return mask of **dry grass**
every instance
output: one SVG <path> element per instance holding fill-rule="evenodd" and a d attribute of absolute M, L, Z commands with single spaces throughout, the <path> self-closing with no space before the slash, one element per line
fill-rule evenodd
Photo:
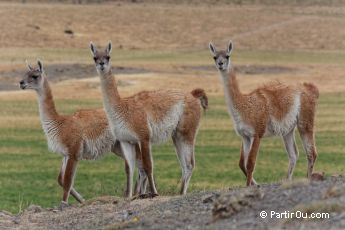
<path fill-rule="evenodd" d="M 24 71 L 24 60 L 41 58 L 46 66 L 56 63 L 68 65 L 72 63 L 93 64 L 88 47 L 90 39 L 100 45 L 112 39 L 114 45 L 113 64 L 117 66 L 144 68 L 149 73 L 128 75 L 116 75 L 121 95 L 126 96 L 142 90 L 152 90 L 160 88 L 176 88 L 189 91 L 197 87 L 203 87 L 210 97 L 210 109 L 203 117 L 197 143 L 197 167 L 191 183 L 190 191 L 218 188 L 244 184 L 244 178 L 238 167 L 238 159 L 240 140 L 235 134 L 224 103 L 222 86 L 215 68 L 202 69 L 214 65 L 207 48 L 208 41 L 213 40 L 218 46 L 224 46 L 229 38 L 233 38 L 235 45 L 233 60 L 235 65 L 256 65 L 268 67 L 286 67 L 294 70 L 272 74 L 238 74 L 240 86 L 245 93 L 269 81 L 277 80 L 291 84 L 304 81 L 314 82 L 320 89 L 321 95 L 317 118 L 317 142 L 320 156 L 317 162 L 317 169 L 329 173 L 337 173 L 342 170 L 343 150 L 342 140 L 345 127 L 343 120 L 345 113 L 344 103 L 345 81 L 344 71 L 345 57 L 345 43 L 343 25 L 345 20 L 344 7 L 297 7 L 252 5 L 243 7 L 230 5 L 176 5 L 154 4 L 70 5 L 55 4 L 27 5 L 0 3 L 0 20 L 3 24 L 0 39 L 0 72 Z M 40 127 L 35 93 L 23 91 L 1 91 L 0 96 L 0 135 L 1 173 L 2 196 L 9 199 L 0 207 L 16 212 L 16 205 L 26 206 L 33 202 L 46 206 L 59 202 L 61 192 L 56 183 L 56 176 L 60 159 L 57 155 L 48 154 L 44 136 Z M 122 161 L 108 157 L 98 162 L 80 164 L 76 185 L 87 198 L 112 194 L 121 195 L 124 178 Z M 81 80 L 72 79 L 52 84 L 53 91 L 59 113 L 69 113 L 85 107 L 92 108 L 102 106 L 99 82 L 95 72 Z M 281 140 L 263 140 L 256 170 L 258 182 L 270 182 L 285 177 L 287 161 Z M 170 143 L 154 149 L 157 183 L 162 194 L 175 194 L 180 177 L 179 166 Z M 295 173 L 296 177 L 305 176 L 306 163 L 302 153 Z M 65 28 L 74 30 L 73 37 L 64 33 Z M 18 82 L 21 75 L 13 76 L 12 82 Z"/>
<path fill-rule="evenodd" d="M 181 49 L 205 49 L 209 41 L 213 40 L 218 44 L 223 44 L 231 38 L 235 41 L 237 47 L 241 49 L 296 50 L 305 49 L 344 50 L 345 44 L 343 25 L 345 20 L 344 6 L 334 7 L 293 7 L 258 5 L 252 5 L 244 7 L 231 5 L 181 5 L 149 4 L 129 4 L 125 3 L 106 5 L 65 5 L 57 4 L 53 6 L 46 4 L 13 4 L 1 3 L 0 12 L 0 21 L 9 23 L 2 23 L 2 31 L 7 31 L 0 34 L 0 47 L 31 47 L 86 48 L 90 40 L 102 44 L 111 39 L 116 47 L 128 49 L 158 49 L 162 50 Z M 74 31 L 73 36 L 65 33 L 65 29 Z"/>

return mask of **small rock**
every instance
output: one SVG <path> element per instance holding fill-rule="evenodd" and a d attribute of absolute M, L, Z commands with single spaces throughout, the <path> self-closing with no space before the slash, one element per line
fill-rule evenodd
<path fill-rule="evenodd" d="M 165 215 L 167 216 L 172 215 L 172 211 L 168 210 L 165 210 L 164 212 L 164 216 Z"/>
<path fill-rule="evenodd" d="M 18 216 L 14 218 L 13 221 L 15 224 L 20 224 L 20 217 Z"/>
<path fill-rule="evenodd" d="M 252 187 L 254 188 L 247 189 L 236 194 L 224 194 L 215 200 L 217 201 L 214 202 L 214 206 L 212 211 L 214 220 L 222 218 L 227 218 L 240 211 L 245 207 L 249 206 L 250 207 L 252 203 L 256 200 L 260 200 L 264 197 L 264 193 L 258 188 L 256 187 Z"/>
<path fill-rule="evenodd" d="M 202 198 L 202 202 L 205 203 L 210 203 L 216 201 L 214 200 L 220 196 L 220 194 L 218 193 L 211 193 L 213 194 L 208 194 L 203 196 Z"/>
<path fill-rule="evenodd" d="M 69 29 L 65 29 L 64 32 L 66 34 L 73 35 L 74 34 L 73 30 Z"/>
<path fill-rule="evenodd" d="M 0 217 L 7 216 L 12 216 L 12 214 L 11 213 L 4 210 L 0 211 Z"/>
<path fill-rule="evenodd" d="M 31 211 L 35 213 L 38 213 L 43 211 L 43 208 L 39 206 L 35 205 L 31 205 L 25 210 L 30 211 Z"/>

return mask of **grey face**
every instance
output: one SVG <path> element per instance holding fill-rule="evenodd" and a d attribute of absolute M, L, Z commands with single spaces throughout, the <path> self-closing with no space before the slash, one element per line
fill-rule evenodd
<path fill-rule="evenodd" d="M 96 67 L 97 71 L 100 73 L 105 73 L 109 72 L 111 67 L 110 62 L 110 55 L 112 47 L 111 42 L 109 42 L 109 43 L 105 49 L 104 51 L 97 50 L 93 43 L 90 43 L 90 47 L 93 57 Z"/>
<path fill-rule="evenodd" d="M 230 41 L 227 49 L 225 50 L 223 50 L 217 51 L 214 45 L 211 42 L 209 45 L 210 50 L 212 55 L 215 62 L 216 68 L 220 71 L 224 71 L 228 69 L 230 64 L 231 64 L 230 57 L 232 49 L 232 42 Z"/>
<path fill-rule="evenodd" d="M 43 72 L 43 68 L 41 63 L 42 62 L 38 61 L 38 68 L 36 69 L 32 68 L 29 64 L 28 66 L 27 64 L 28 70 L 25 74 L 23 79 L 19 82 L 20 86 L 20 88 L 24 90 L 27 89 L 32 89 L 37 90 L 41 88 L 42 87 L 43 75 L 42 77 Z"/>

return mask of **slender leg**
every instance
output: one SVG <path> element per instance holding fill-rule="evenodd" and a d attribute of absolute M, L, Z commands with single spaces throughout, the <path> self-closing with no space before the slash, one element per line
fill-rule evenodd
<path fill-rule="evenodd" d="M 173 136 L 173 140 L 178 158 L 181 166 L 182 172 L 182 176 L 181 181 L 182 181 L 180 193 L 182 195 L 186 194 L 195 164 L 194 151 L 194 146 L 195 145 L 186 143 L 182 137 L 178 134 L 177 134 Z"/>
<path fill-rule="evenodd" d="M 294 129 L 292 131 L 285 136 L 283 138 L 286 150 L 288 155 L 289 161 L 288 173 L 287 177 L 290 181 L 292 178 L 293 172 L 295 167 L 298 156 L 299 155 L 298 150 L 296 146 L 295 140 Z"/>
<path fill-rule="evenodd" d="M 150 145 L 149 141 L 143 141 L 140 143 L 142 156 L 143 166 L 145 171 L 148 178 L 149 185 L 152 193 L 152 196 L 158 196 L 158 193 L 155 184 L 153 176 L 153 171 L 152 158 Z"/>
<path fill-rule="evenodd" d="M 126 189 L 124 193 L 124 196 L 127 197 L 129 196 L 130 177 L 130 169 L 128 164 L 125 158 L 122 150 L 121 145 L 119 141 L 116 141 L 113 146 L 112 145 L 111 151 L 125 160 L 125 164 L 126 182 Z"/>
<path fill-rule="evenodd" d="M 134 190 L 136 195 L 141 194 L 145 194 L 146 190 L 147 182 L 147 175 L 146 175 L 142 160 L 142 157 L 139 144 L 136 144 L 135 147 L 136 155 L 136 159 L 138 171 L 138 178 L 135 184 L 135 190 Z"/>
<path fill-rule="evenodd" d="M 142 161 L 138 161 L 137 159 L 138 174 L 138 178 L 135 185 L 135 194 L 144 194 L 146 193 L 147 181 L 147 177 Z"/>
<path fill-rule="evenodd" d="M 246 177 L 247 177 L 247 165 L 248 159 L 253 143 L 254 138 L 250 138 L 246 136 L 243 136 L 242 139 L 242 149 L 240 158 L 240 166 Z M 254 178 L 252 176 L 251 185 L 257 185 L 257 183 Z M 242 159 L 243 157 L 243 160 L 241 160 Z"/>
<path fill-rule="evenodd" d="M 61 187 L 63 187 L 63 180 L 66 166 L 67 162 L 67 157 L 64 157 L 62 161 L 62 163 L 60 171 L 58 178 L 58 182 Z M 70 193 L 79 203 L 83 203 L 85 201 L 81 195 L 72 187 L 71 188 Z"/>
<path fill-rule="evenodd" d="M 245 176 L 247 176 L 245 164 L 244 151 L 243 142 L 242 140 L 241 146 L 241 150 L 239 164 L 240 169 L 241 169 Z"/>
<path fill-rule="evenodd" d="M 313 172 L 314 164 L 316 160 L 317 156 L 317 150 L 316 152 L 315 142 L 314 133 L 310 132 L 306 133 L 300 132 L 300 134 L 303 144 L 306 155 L 307 155 L 308 165 L 307 177 L 310 178 Z"/>
<path fill-rule="evenodd" d="M 63 191 L 64 189 L 63 197 L 63 201 L 64 203 L 68 203 L 68 200 L 69 194 L 73 185 L 75 173 L 76 172 L 77 160 L 76 160 L 72 158 L 68 158 L 67 161 L 63 179 Z"/>
<path fill-rule="evenodd" d="M 252 185 L 253 179 L 253 173 L 255 166 L 257 153 L 259 148 L 260 142 L 260 138 L 258 137 L 254 137 L 252 143 L 251 147 L 246 164 L 247 176 L 247 186 L 248 186 Z"/>
<path fill-rule="evenodd" d="M 132 144 L 131 144 L 127 142 L 121 142 L 121 146 L 122 150 L 126 163 L 126 173 L 127 175 L 128 173 L 127 179 L 127 197 L 131 198 L 133 191 L 133 179 L 135 163 L 135 151 Z M 128 167 L 128 172 L 127 174 L 127 165 Z"/>
<path fill-rule="evenodd" d="M 126 160 L 125 161 L 125 166 L 126 180 L 126 184 L 125 197 L 129 197 L 130 187 L 130 168 Z"/>

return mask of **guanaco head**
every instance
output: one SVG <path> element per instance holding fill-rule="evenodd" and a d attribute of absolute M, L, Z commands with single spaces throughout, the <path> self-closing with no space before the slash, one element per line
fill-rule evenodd
<path fill-rule="evenodd" d="M 217 51 L 214 45 L 210 42 L 209 45 L 210 50 L 215 62 L 216 68 L 220 71 L 227 71 L 230 65 L 231 65 L 230 56 L 233 48 L 232 41 L 230 41 L 226 50 L 221 50 Z"/>
<path fill-rule="evenodd" d="M 43 85 L 43 66 L 40 60 L 37 61 L 38 67 L 36 69 L 32 67 L 27 63 L 27 66 L 28 70 L 25 74 L 23 79 L 20 82 L 20 88 L 24 90 L 26 89 L 30 89 L 39 90 Z"/>
<path fill-rule="evenodd" d="M 90 47 L 96 67 L 96 69 L 100 74 L 109 72 L 111 68 L 110 59 L 110 54 L 112 49 L 112 45 L 110 41 L 104 50 L 97 50 L 95 46 L 91 41 L 90 43 Z"/>

